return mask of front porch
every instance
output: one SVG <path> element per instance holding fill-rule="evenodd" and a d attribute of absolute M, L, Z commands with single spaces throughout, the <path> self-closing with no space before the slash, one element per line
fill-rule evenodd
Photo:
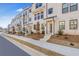
<path fill-rule="evenodd" d="M 44 37 L 40 40 L 42 41 L 46 41 L 52 36 L 50 35 L 54 35 L 55 29 L 55 25 L 53 24 L 55 24 L 53 19 L 51 17 L 50 19 L 46 19 L 44 28 L 45 28 L 44 32 L 45 30 L 45 34 Z"/>

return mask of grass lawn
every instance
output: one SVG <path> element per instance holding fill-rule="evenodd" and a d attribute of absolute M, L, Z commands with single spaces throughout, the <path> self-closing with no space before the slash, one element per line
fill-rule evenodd
<path fill-rule="evenodd" d="M 54 43 L 67 46 L 78 48 L 79 48 L 79 35 L 54 35 L 53 37 L 53 34 L 47 42 Z"/>

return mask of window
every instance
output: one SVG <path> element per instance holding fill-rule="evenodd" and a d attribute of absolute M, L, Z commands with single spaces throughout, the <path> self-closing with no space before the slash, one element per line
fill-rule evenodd
<path fill-rule="evenodd" d="M 27 11 L 26 10 L 25 15 L 27 15 Z"/>
<path fill-rule="evenodd" d="M 36 3 L 36 8 L 38 8 L 42 6 L 42 3 Z"/>
<path fill-rule="evenodd" d="M 25 27 L 23 27 L 23 31 L 25 31 Z"/>
<path fill-rule="evenodd" d="M 42 5 L 42 3 L 39 3 L 39 7 L 43 6 Z"/>
<path fill-rule="evenodd" d="M 31 21 L 31 18 L 29 18 L 29 21 Z"/>
<path fill-rule="evenodd" d="M 66 13 L 70 11 L 70 12 L 78 10 L 78 4 L 76 3 L 63 3 L 62 6 L 62 13 Z"/>
<path fill-rule="evenodd" d="M 59 30 L 64 30 L 65 28 L 65 22 L 64 21 L 60 21 L 59 24 Z"/>
<path fill-rule="evenodd" d="M 29 13 L 31 13 L 31 9 L 30 8 Z"/>
<path fill-rule="evenodd" d="M 52 14 L 53 10 L 53 8 L 49 8 L 48 10 L 48 14 Z"/>
<path fill-rule="evenodd" d="M 36 30 L 36 25 L 34 25 L 34 30 Z"/>
<path fill-rule="evenodd" d="M 43 32 L 44 30 L 44 24 L 41 24 L 41 28 Z"/>
<path fill-rule="evenodd" d="M 37 18 L 38 20 L 44 18 L 44 13 L 42 11 L 41 13 L 35 14 L 34 17 L 35 21 Z"/>
<path fill-rule="evenodd" d="M 69 3 L 63 3 L 62 6 L 62 13 L 67 13 L 69 8 Z"/>
<path fill-rule="evenodd" d="M 25 14 L 23 14 L 23 20 L 25 20 Z"/>
<path fill-rule="evenodd" d="M 36 8 L 38 8 L 38 2 L 36 5 Z"/>
<path fill-rule="evenodd" d="M 70 11 L 74 11 L 78 10 L 78 4 L 76 3 L 71 3 L 70 6 Z"/>
<path fill-rule="evenodd" d="M 77 21 L 78 23 L 77 19 L 73 20 L 70 20 L 69 25 L 70 29 L 77 29 L 77 23 L 78 25 Z"/>
<path fill-rule="evenodd" d="M 45 18 L 44 17 L 44 13 L 42 11 L 41 13 L 41 19 Z"/>
<path fill-rule="evenodd" d="M 27 24 L 27 19 L 25 19 L 24 22 L 24 24 Z"/>
<path fill-rule="evenodd" d="M 40 18 L 40 13 L 38 13 L 38 21 Z"/>
<path fill-rule="evenodd" d="M 27 24 L 27 21 L 25 21 L 24 24 Z"/>
<path fill-rule="evenodd" d="M 36 21 L 36 15 L 35 13 L 34 18 Z"/>

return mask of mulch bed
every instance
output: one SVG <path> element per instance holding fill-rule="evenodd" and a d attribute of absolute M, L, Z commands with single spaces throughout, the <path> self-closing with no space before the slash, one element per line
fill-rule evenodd
<path fill-rule="evenodd" d="M 54 35 L 53 37 L 53 34 L 47 42 L 59 44 L 67 46 L 79 48 L 79 35 Z"/>
<path fill-rule="evenodd" d="M 38 33 L 32 33 L 34 34 L 30 34 L 25 37 L 31 38 L 37 40 L 39 40 L 44 37 L 44 34 Z"/>

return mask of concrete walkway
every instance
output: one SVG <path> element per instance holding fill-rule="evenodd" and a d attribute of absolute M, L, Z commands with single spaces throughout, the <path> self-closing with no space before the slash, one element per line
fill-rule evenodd
<path fill-rule="evenodd" d="M 16 38 L 20 39 L 33 44 L 39 46 L 43 48 L 50 49 L 48 50 L 54 51 L 60 54 L 68 56 L 79 56 L 79 49 L 65 46 L 59 45 L 58 44 L 54 44 L 42 41 L 34 40 L 33 39 L 20 36 L 13 35 L 5 34 L 6 35 Z"/>

